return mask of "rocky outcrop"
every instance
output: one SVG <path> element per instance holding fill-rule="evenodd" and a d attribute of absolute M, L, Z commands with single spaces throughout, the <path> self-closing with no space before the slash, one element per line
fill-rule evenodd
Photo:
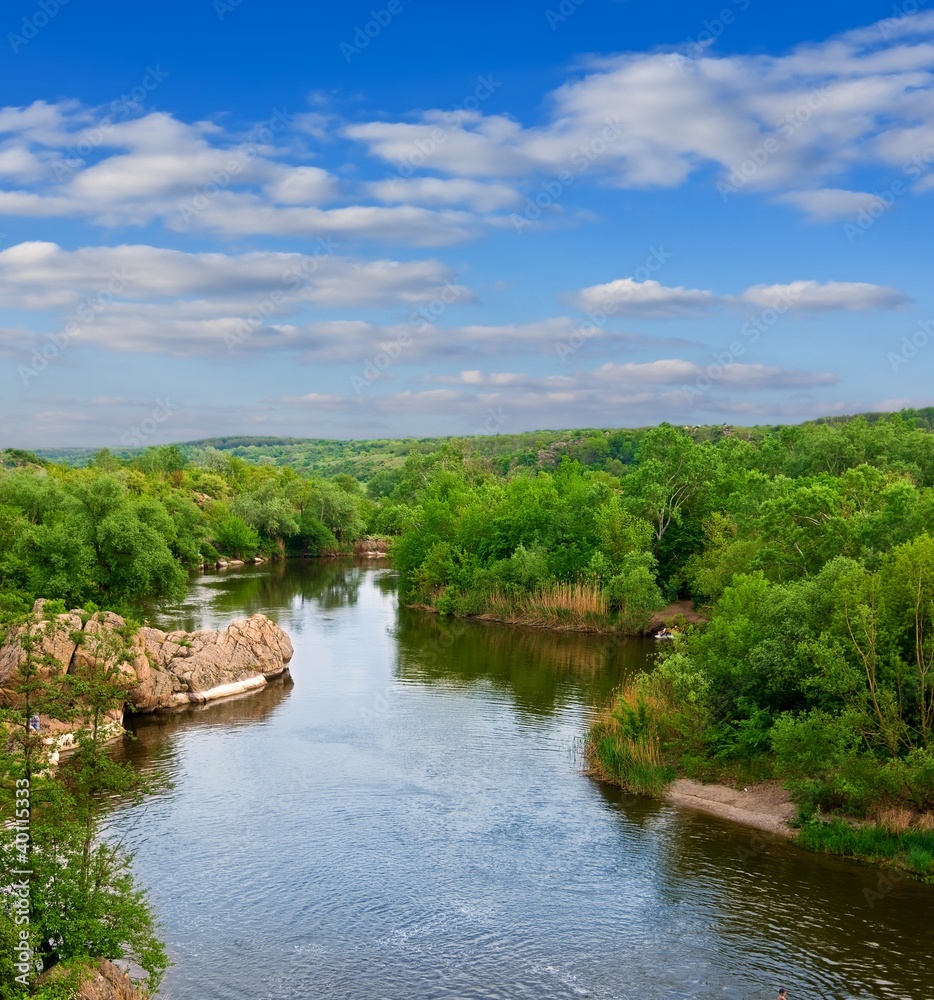
<path fill-rule="evenodd" d="M 107 959 L 99 959 L 94 966 L 81 976 L 81 981 L 74 996 L 76 1000 L 145 1000 L 147 994 L 137 989 L 130 977 Z M 76 974 L 72 971 L 56 967 L 39 977 L 39 984 L 44 985 L 51 985 L 68 981 Z"/>
<path fill-rule="evenodd" d="M 261 614 L 233 622 L 223 630 L 176 631 L 168 633 L 146 626 L 129 635 L 125 620 L 109 611 L 90 615 L 78 610 L 46 618 L 41 600 L 34 609 L 36 623 L 12 630 L 0 650 L 0 691 L 7 701 L 14 696 L 10 690 L 21 663 L 25 660 L 24 641 L 27 631 L 35 638 L 34 655 L 43 662 L 42 670 L 49 676 L 78 672 L 103 657 L 116 664 L 133 683 L 128 698 L 133 710 L 144 713 L 208 701 L 260 689 L 271 679 L 285 673 L 293 652 L 288 635 L 273 622 Z"/>
<path fill-rule="evenodd" d="M 389 542 L 388 538 L 368 536 L 355 542 L 353 548 L 354 555 L 365 558 L 380 558 L 388 556 L 389 550 Z"/>

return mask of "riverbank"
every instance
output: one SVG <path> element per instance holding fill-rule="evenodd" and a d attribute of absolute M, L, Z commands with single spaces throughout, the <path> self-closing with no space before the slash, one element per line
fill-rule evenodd
<path fill-rule="evenodd" d="M 727 819 L 778 836 L 790 839 L 797 834 L 790 824 L 797 814 L 797 810 L 788 791 L 778 782 L 765 782 L 738 790 L 721 784 L 705 784 L 685 778 L 679 778 L 669 785 L 663 796 L 666 801 Z"/>
<path fill-rule="evenodd" d="M 638 637 L 651 635 L 662 626 L 678 628 L 705 623 L 707 619 L 703 613 L 695 609 L 690 599 L 672 602 L 646 619 L 639 628 L 631 631 L 621 627 L 619 616 L 598 608 L 576 607 L 570 600 L 559 603 L 530 599 L 526 604 L 517 606 L 514 602 L 494 602 L 491 608 L 474 613 L 454 613 L 454 617 L 478 621 L 520 626 L 560 632 Z M 437 606 L 421 602 L 406 604 L 409 609 L 434 614 L 449 614 Z"/>
<path fill-rule="evenodd" d="M 746 784 L 739 788 L 720 783 L 704 783 L 678 775 L 678 768 L 664 761 L 657 737 L 629 734 L 609 712 L 591 726 L 586 751 L 589 775 L 597 780 L 623 788 L 628 792 L 711 814 L 783 838 L 808 851 L 835 855 L 876 866 L 898 869 L 921 881 L 934 882 L 934 813 L 923 813 L 902 807 L 877 807 L 869 819 L 815 811 L 805 819 L 791 792 L 777 779 Z"/>

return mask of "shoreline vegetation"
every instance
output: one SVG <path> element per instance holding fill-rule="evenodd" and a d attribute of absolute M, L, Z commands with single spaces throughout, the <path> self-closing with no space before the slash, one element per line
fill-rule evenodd
<path fill-rule="evenodd" d="M 316 442 L 240 441 L 163 445 L 121 455 L 103 449 L 69 466 L 15 448 L 0 452 L 0 641 L 28 621 L 38 598 L 50 613 L 81 606 L 89 615 L 118 613 L 133 633 L 153 603 L 182 600 L 190 571 L 208 565 L 344 553 L 373 558 L 391 550 L 401 602 L 447 615 L 622 635 L 642 634 L 673 606 L 699 609 L 659 651 L 657 666 L 630 684 L 592 730 L 590 761 L 597 775 L 644 794 L 663 795 L 676 779 L 735 787 L 786 786 L 798 811 L 796 841 L 809 848 L 895 865 L 930 881 L 934 872 L 934 408 L 824 420 L 795 426 L 596 429 L 412 442 L 354 442 L 332 447 Z M 49 928 L 33 928 L 30 973 L 120 955 L 131 931 L 115 939 L 97 917 L 109 910 L 146 931 L 135 939 L 156 984 L 166 962 L 144 894 L 133 882 L 127 857 L 94 839 L 108 796 L 144 793 L 133 775 L 108 763 L 103 729 L 47 781 L 30 719 L 62 709 L 34 710 L 51 691 L 38 661 L 24 691 L 2 709 L 18 737 L 0 750 L 0 854 L 17 858 L 17 780 L 35 778 L 30 862 L 47 867 L 51 882 L 36 874 L 29 890 L 48 904 Z M 74 712 L 77 696 L 95 698 L 98 716 L 125 702 L 125 678 L 116 662 L 59 693 Z M 7 873 L 0 887 L 0 942 L 8 958 L 16 935 L 15 886 Z M 8 959 L 0 968 L 4 996 L 24 996 Z M 104 865 L 106 906 L 91 879 L 91 861 Z M 701 796 L 676 783 L 668 794 Z M 55 990 L 41 987 L 30 994 L 52 1000 Z"/>

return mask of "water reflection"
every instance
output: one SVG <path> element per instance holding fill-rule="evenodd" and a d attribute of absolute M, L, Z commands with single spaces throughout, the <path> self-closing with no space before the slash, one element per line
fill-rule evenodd
<path fill-rule="evenodd" d="M 482 680 L 507 693 L 522 711 L 547 714 L 572 703 L 597 706 L 606 704 L 615 690 L 628 678 L 648 666 L 657 647 L 649 640 L 612 638 L 573 633 L 563 633 L 447 618 L 400 609 L 394 635 L 398 647 L 397 676 L 412 681 L 469 687 Z"/>
<path fill-rule="evenodd" d="M 354 561 L 346 560 L 290 560 L 256 566 L 250 565 L 226 570 L 193 575 L 189 591 L 182 604 L 144 608 L 155 626 L 166 629 L 184 629 L 190 631 L 207 627 L 218 627 L 236 618 L 262 613 L 276 620 L 280 613 L 310 604 L 324 611 L 354 606 L 366 571 L 389 565 L 383 560 Z M 384 572 L 377 576 L 385 579 L 384 587 L 391 592 L 395 585 L 394 574 Z M 298 616 L 295 624 L 300 627 L 302 618 Z"/>
<path fill-rule="evenodd" d="M 143 770 L 166 766 L 168 752 L 177 745 L 174 737 L 196 726 L 228 729 L 270 722 L 275 713 L 284 705 L 294 687 L 291 676 L 285 675 L 273 679 L 261 690 L 200 705 L 192 705 L 170 711 L 143 715 L 128 715 L 124 721 L 129 734 L 115 750 L 120 759 L 131 761 Z"/>
<path fill-rule="evenodd" d="M 197 578 L 184 605 L 164 611 L 164 624 L 217 627 L 256 610 L 277 618 L 295 640 L 294 686 L 274 685 L 251 697 L 135 722 L 139 740 L 121 750 L 142 766 L 168 769 L 176 787 L 139 809 L 122 809 L 114 819 L 142 843 L 135 862 L 161 916 L 175 965 L 166 982 L 166 1000 L 437 998 L 575 998 L 770 1000 L 783 984 L 793 1000 L 930 999 L 926 959 L 930 951 L 934 888 L 907 882 L 873 900 L 880 873 L 807 853 L 712 817 L 626 795 L 584 778 L 568 748 L 583 733 L 589 712 L 654 654 L 654 645 L 455 621 L 397 610 L 392 573 L 367 563 L 289 563 Z"/>

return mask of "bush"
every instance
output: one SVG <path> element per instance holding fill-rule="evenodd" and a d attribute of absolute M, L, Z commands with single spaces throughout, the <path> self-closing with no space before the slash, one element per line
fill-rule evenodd
<path fill-rule="evenodd" d="M 213 533 L 213 540 L 220 552 L 242 558 L 249 558 L 256 554 L 260 546 L 260 538 L 258 532 L 237 515 L 231 515 L 218 524 Z"/>

